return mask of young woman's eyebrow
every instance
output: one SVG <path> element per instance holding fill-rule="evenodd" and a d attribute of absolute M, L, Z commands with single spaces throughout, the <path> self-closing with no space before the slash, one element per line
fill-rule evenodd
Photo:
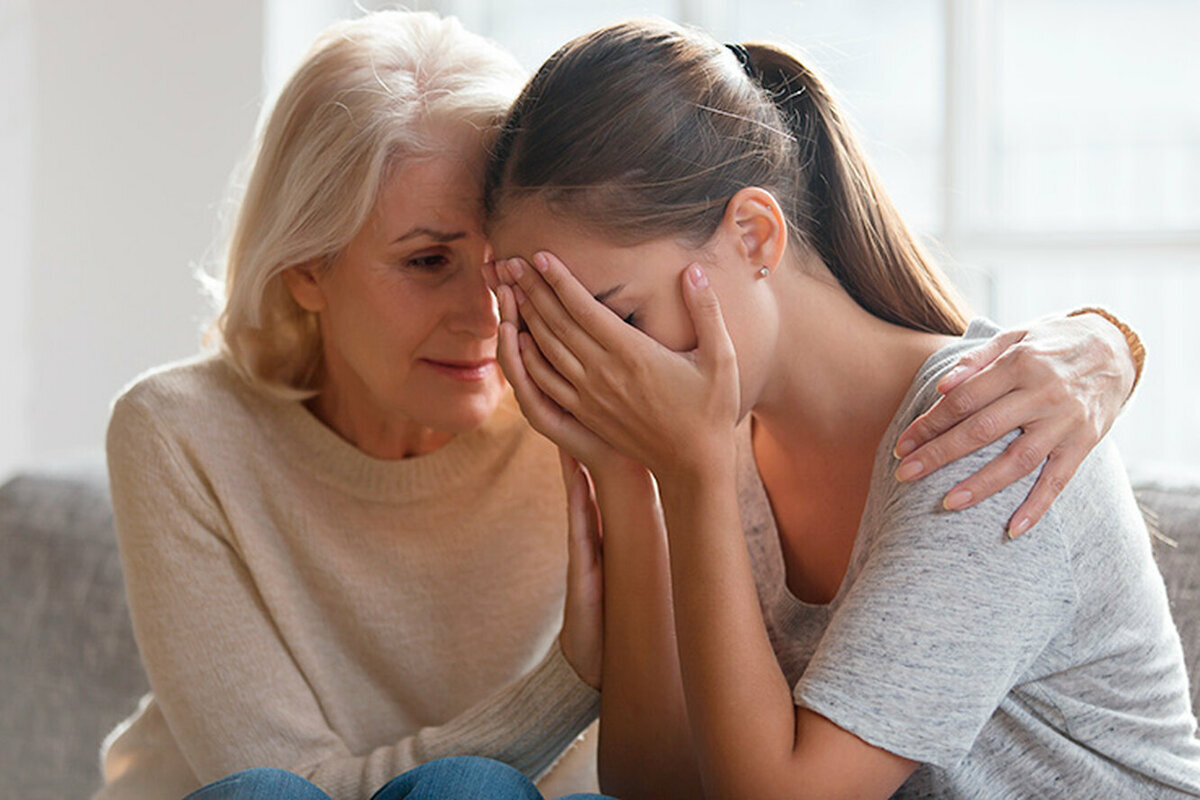
<path fill-rule="evenodd" d="M 619 284 L 615 286 L 594 295 L 594 297 L 598 302 L 605 303 L 610 298 L 622 290 L 626 286 L 623 284 Z"/>

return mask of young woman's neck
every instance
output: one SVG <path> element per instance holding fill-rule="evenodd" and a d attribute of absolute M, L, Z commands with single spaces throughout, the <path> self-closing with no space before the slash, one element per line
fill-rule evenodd
<path fill-rule="evenodd" d="M 779 336 L 769 379 L 752 411 L 758 428 L 799 461 L 838 461 L 873 453 L 922 363 L 951 337 L 915 331 L 886 322 L 862 309 L 818 260 L 782 268 L 770 279 L 781 309 Z"/>

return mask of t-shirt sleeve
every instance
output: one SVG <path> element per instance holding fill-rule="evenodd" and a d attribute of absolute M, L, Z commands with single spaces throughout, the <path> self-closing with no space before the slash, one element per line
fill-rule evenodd
<path fill-rule="evenodd" d="M 109 426 L 107 448 L 115 518 L 134 630 L 153 692 L 181 752 L 202 784 L 251 766 L 278 766 L 297 772 L 337 797 L 367 798 L 392 777 L 429 760 L 449 755 L 476 754 L 503 760 L 535 778 L 545 773 L 598 713 L 598 693 L 579 679 L 555 642 L 536 668 L 442 725 L 427 727 L 366 753 L 352 752 L 328 721 L 320 702 L 280 635 L 259 594 L 252 573 L 240 556 L 219 505 L 207 488 L 203 472 L 167 431 L 160 430 L 154 404 L 127 396 L 116 403 Z"/>
<path fill-rule="evenodd" d="M 794 689 L 795 703 L 816 712 L 869 743 L 910 759 L 948 769 L 960 762 L 991 715 L 1070 616 L 1076 598 L 1066 543 L 1053 510 L 1031 531 L 1012 541 L 1004 533 L 1008 519 L 1031 489 L 1032 475 L 966 511 L 946 512 L 940 503 L 949 489 L 1001 453 L 1014 434 L 914 483 L 898 483 L 889 475 L 871 490 L 888 493 L 864 524 L 860 569 L 852 577 L 810 662 Z"/>

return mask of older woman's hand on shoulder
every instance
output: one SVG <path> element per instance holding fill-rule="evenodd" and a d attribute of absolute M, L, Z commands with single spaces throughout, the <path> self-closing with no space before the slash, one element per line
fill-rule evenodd
<path fill-rule="evenodd" d="M 1041 467 L 1041 473 L 1028 498 L 1010 517 L 1009 535 L 1019 536 L 1039 521 L 1070 480 L 1084 459 L 1108 432 L 1140 376 L 1143 351 L 1134 333 L 1105 312 L 1076 314 L 1046 320 L 998 334 L 985 345 L 964 356 L 937 386 L 943 397 L 905 430 L 898 441 L 895 455 L 901 459 L 895 474 L 899 480 L 917 480 L 1021 427 L 1022 431 L 1002 456 L 946 493 L 945 506 L 952 511 L 968 508 Z"/>

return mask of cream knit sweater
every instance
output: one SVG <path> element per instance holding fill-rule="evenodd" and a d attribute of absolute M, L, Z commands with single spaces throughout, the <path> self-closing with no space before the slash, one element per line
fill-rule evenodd
<path fill-rule="evenodd" d="M 336 798 L 367 798 L 393 776 L 435 757 L 467 753 L 498 757 L 537 778 L 546 794 L 595 789 L 594 729 L 562 759 L 557 760 L 598 715 L 598 693 L 579 680 L 558 647 L 566 569 L 565 506 L 556 454 L 550 444 L 530 430 L 509 398 L 487 423 L 427 455 L 394 462 L 370 458 L 318 421 L 300 403 L 280 401 L 253 390 L 219 357 L 206 357 L 156 370 L 138 381 L 115 402 L 108 433 L 108 455 L 117 530 L 136 637 L 153 691 L 136 714 L 110 736 L 104 752 L 105 799 L 177 798 L 202 785 L 248 766 L 280 766 L 302 774 Z"/>

